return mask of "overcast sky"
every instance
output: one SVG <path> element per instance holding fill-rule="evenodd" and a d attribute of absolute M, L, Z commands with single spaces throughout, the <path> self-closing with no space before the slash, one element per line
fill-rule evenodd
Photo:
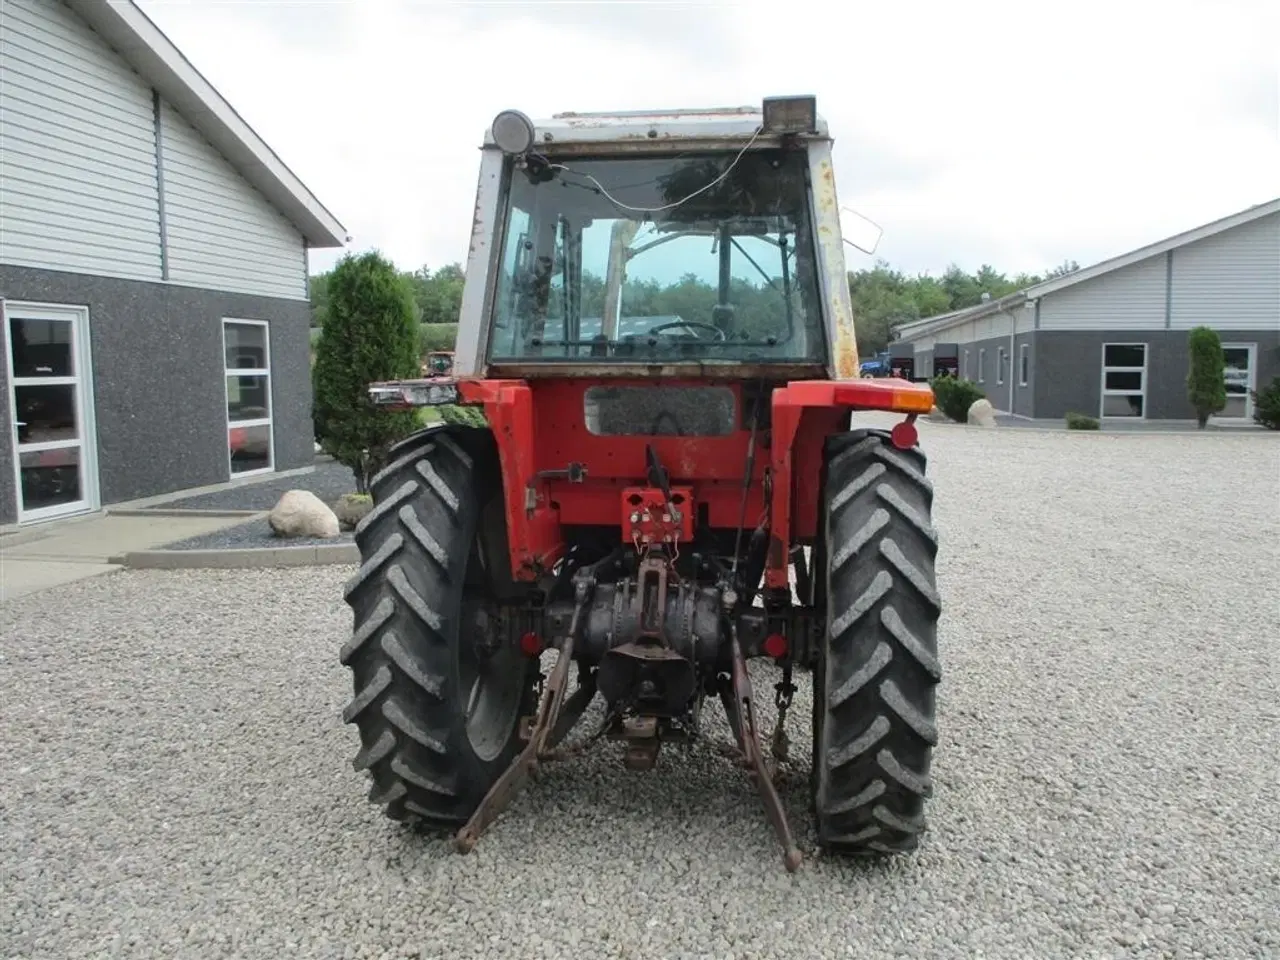
<path fill-rule="evenodd" d="M 973 271 L 985 261 L 1008 273 L 1040 271 L 1070 257 L 1083 266 L 1280 195 L 1280 4 L 1270 0 L 1110 0 L 1103 2 L 840 0 L 741 0 L 735 3 L 604 0 L 600 2 L 430 2 L 422 0 L 139 0 L 141 7 L 348 228 L 353 251 L 377 247 L 406 269 L 464 260 L 472 212 L 480 138 L 495 112 L 511 106 L 537 117 L 561 111 L 757 103 L 766 94 L 813 93 L 834 134 L 840 199 L 884 228 L 876 256 L 907 272 L 941 273 L 951 261 Z M 873 259 L 846 247 L 851 270 L 871 265 Z M 312 270 L 331 266 L 335 253 L 317 252 Z"/>

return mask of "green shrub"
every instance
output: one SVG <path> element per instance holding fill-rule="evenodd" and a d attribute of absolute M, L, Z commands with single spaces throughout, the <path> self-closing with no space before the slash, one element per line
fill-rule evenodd
<path fill-rule="evenodd" d="M 1260 390 L 1252 391 L 1251 395 L 1254 406 L 1253 420 L 1260 425 L 1272 430 L 1280 430 L 1280 375 L 1272 379 L 1270 385 Z"/>
<path fill-rule="evenodd" d="M 975 401 L 985 398 L 985 393 L 973 382 L 966 379 L 940 375 L 929 382 L 934 393 L 936 406 L 949 418 L 960 423 L 966 423 L 969 409 Z"/>
<path fill-rule="evenodd" d="M 482 407 L 470 406 L 448 405 L 437 408 L 441 420 L 446 423 L 478 428 L 486 427 L 488 423 Z"/>
<path fill-rule="evenodd" d="M 1066 415 L 1066 428 L 1072 430 L 1100 430 L 1100 421 L 1096 418 L 1083 414 L 1069 411 Z"/>
<path fill-rule="evenodd" d="M 1188 397 L 1197 417 L 1198 426 L 1203 429 L 1212 415 L 1224 409 L 1226 404 L 1225 359 L 1218 333 L 1207 327 L 1199 326 L 1189 332 L 1189 347 L 1190 359 L 1187 379 Z"/>
<path fill-rule="evenodd" d="M 420 349 L 423 354 L 434 351 L 451 351 L 455 349 L 458 327 L 458 323 L 424 323 L 419 326 L 420 334 Z"/>
<path fill-rule="evenodd" d="M 419 421 L 414 411 L 396 412 L 375 409 L 366 390 L 371 382 L 418 377 L 419 373 L 418 331 L 413 321 L 414 307 L 409 286 L 390 262 L 374 251 L 357 256 L 347 254 L 328 276 L 325 318 L 317 344 L 313 372 L 315 433 L 323 450 L 354 471 L 358 492 L 367 492 L 367 480 L 385 463 L 387 447 L 415 430 Z"/>

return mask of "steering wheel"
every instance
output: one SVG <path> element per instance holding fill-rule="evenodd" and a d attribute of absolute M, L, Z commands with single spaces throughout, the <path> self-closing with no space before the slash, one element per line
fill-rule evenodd
<path fill-rule="evenodd" d="M 715 339 L 722 341 L 727 339 L 725 332 L 720 328 L 708 323 L 704 323 L 696 321 L 687 321 L 681 320 L 664 323 L 651 328 L 648 332 L 652 334 L 661 332 L 662 330 L 673 327 L 701 328 L 711 330 L 715 335 Z"/>

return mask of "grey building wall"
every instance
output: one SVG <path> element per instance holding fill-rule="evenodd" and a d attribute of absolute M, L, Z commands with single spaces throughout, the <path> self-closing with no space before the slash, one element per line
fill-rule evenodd
<path fill-rule="evenodd" d="M 1035 333 L 1018 333 L 1015 338 L 1013 358 L 1011 362 L 1013 383 L 1013 409 L 1009 412 L 1026 417 L 1034 417 L 1034 390 L 1036 371 Z M 1027 384 L 1022 383 L 1022 361 L 1025 346 Z"/>
<path fill-rule="evenodd" d="M 0 525 L 13 523 L 17 516 L 17 491 L 14 464 L 14 452 L 12 446 L 14 415 L 9 402 L 9 383 L 10 371 L 6 352 L 0 339 L 0 354 L 6 354 L 0 361 Z M 0 281 L 0 296 L 3 296 L 3 283 Z"/>
<path fill-rule="evenodd" d="M 958 344 L 959 375 L 977 384 L 996 409 L 1028 417 L 1034 416 L 1035 351 L 1033 331 L 1016 334 L 1012 346 L 1012 356 L 1006 356 L 1003 373 L 1005 378 L 1003 383 L 998 382 L 997 366 L 1002 348 L 1008 355 L 1011 349 L 1010 338 L 1006 335 Z M 915 352 L 916 369 L 928 378 L 933 374 L 933 348 Z M 1019 357 L 1022 345 L 1028 346 L 1028 380 L 1026 386 L 1020 385 Z"/>
<path fill-rule="evenodd" d="M 269 320 L 275 468 L 283 471 L 313 463 L 309 345 L 309 306 L 307 302 L 155 283 L 0 265 L 0 297 L 88 306 L 101 499 L 104 505 L 229 480 L 222 318 Z M 10 429 L 0 430 L 0 523 L 14 523 L 17 511 Z M 0 404 L 8 408 L 8 364 L 0 364 Z"/>
<path fill-rule="evenodd" d="M 1003 374 L 1005 378 L 1003 383 L 998 382 L 997 365 L 1001 348 L 1008 354 L 1010 350 L 1010 337 L 1006 335 L 960 344 L 960 375 L 976 384 L 997 410 L 1031 416 L 1031 403 L 1030 388 L 1019 389 L 1017 382 L 1017 354 L 1018 344 L 1030 341 L 1032 334 L 1019 334 L 1014 338 L 1012 358 L 1006 357 Z M 1010 377 L 1013 381 L 1011 407 Z"/>
<path fill-rule="evenodd" d="M 1070 411 L 1096 416 L 1100 415 L 1103 344 L 1111 342 L 1147 343 L 1147 360 L 1145 414 L 1147 419 L 1191 420 L 1196 416 L 1186 397 L 1186 376 L 1189 362 L 1188 331 L 1168 330 L 1106 331 L 1041 331 L 1035 334 L 1033 353 L 1034 417 L 1058 419 Z M 1255 376 L 1258 388 L 1264 386 L 1280 373 L 1280 329 L 1269 331 L 1217 331 L 1223 342 L 1256 343 L 1257 371 Z"/>
<path fill-rule="evenodd" d="M 933 353 L 932 349 L 921 351 L 917 351 L 914 355 L 914 366 L 915 376 L 920 379 L 931 379 L 933 375 Z"/>

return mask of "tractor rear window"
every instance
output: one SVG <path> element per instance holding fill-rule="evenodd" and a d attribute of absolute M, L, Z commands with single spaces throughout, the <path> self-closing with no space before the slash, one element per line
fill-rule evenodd
<path fill-rule="evenodd" d="M 734 166 L 734 153 L 568 160 L 537 171 L 512 170 L 488 355 L 494 361 L 664 362 L 719 360 L 743 362 L 822 362 L 825 358 L 822 313 L 808 204 L 807 159 L 802 151 L 762 150 L 745 154 Z"/>
<path fill-rule="evenodd" d="M 735 396 L 731 388 L 716 386 L 592 386 L 584 394 L 584 417 L 588 432 L 600 436 L 725 436 L 733 433 L 737 425 Z"/>

